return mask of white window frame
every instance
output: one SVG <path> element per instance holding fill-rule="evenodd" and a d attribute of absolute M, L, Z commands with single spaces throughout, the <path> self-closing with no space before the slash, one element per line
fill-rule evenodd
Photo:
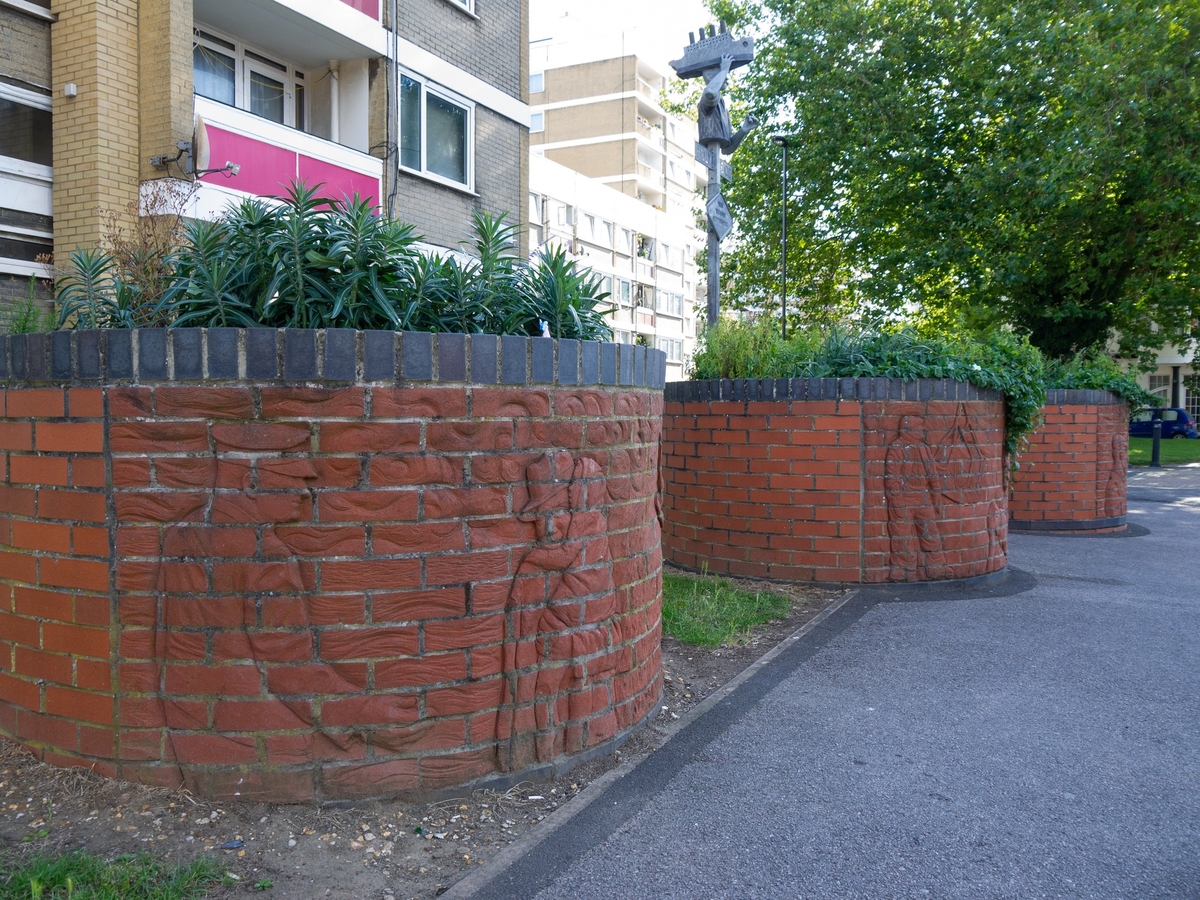
<path fill-rule="evenodd" d="M 529 90 L 531 94 L 536 93 L 540 93 L 544 91 L 544 72 L 532 73 L 529 77 Z"/>
<path fill-rule="evenodd" d="M 452 6 L 472 16 L 477 18 L 475 11 L 475 0 L 445 0 Z"/>
<path fill-rule="evenodd" d="M 476 106 L 474 102 L 448 90 L 411 70 L 401 67 L 401 75 L 420 85 L 421 168 L 417 169 L 401 163 L 400 167 L 403 171 L 461 191 L 474 193 L 475 175 L 475 160 Z M 466 184 L 428 170 L 428 156 L 426 141 L 428 135 L 427 114 L 427 97 L 429 93 L 450 104 L 460 107 L 466 111 Z M 400 129 L 403 116 L 397 116 L 397 146 L 401 143 Z M 448 0 L 456 5 L 458 0 Z"/>
<path fill-rule="evenodd" d="M 542 112 L 533 112 L 530 116 L 530 133 L 541 133 L 545 131 L 545 114 Z"/>
<path fill-rule="evenodd" d="M 51 215 L 53 167 L 6 156 L 0 156 L 0 195 L 6 199 L 4 205 L 17 210 L 41 215 Z M 0 97 L 15 103 L 44 111 L 52 110 L 52 97 L 9 84 L 0 82 Z M 51 231 L 0 225 L 0 236 L 11 239 L 24 240 L 32 244 L 44 244 L 47 255 L 53 252 L 53 235 Z M 0 272 L 7 275 L 47 277 L 48 271 L 44 264 L 0 256 Z"/>
<path fill-rule="evenodd" d="M 665 353 L 668 362 L 682 363 L 683 359 L 683 343 L 681 339 L 659 337 L 656 342 L 657 348 Z"/>
<path fill-rule="evenodd" d="M 304 89 L 303 116 L 306 124 L 311 122 L 311 93 L 309 79 L 310 72 L 244 42 L 218 29 L 197 22 L 193 29 L 193 42 L 222 55 L 230 55 L 229 47 L 215 43 L 212 38 L 232 44 L 235 67 L 234 78 L 234 107 L 244 112 L 254 115 L 249 106 L 251 72 L 256 70 L 261 74 L 284 84 L 284 121 L 278 124 L 302 130 L 295 122 L 296 102 L 295 95 L 298 82 Z M 283 68 L 279 69 L 246 55 L 247 51 L 268 60 Z M 258 116 L 269 121 L 276 121 L 267 117 Z"/>

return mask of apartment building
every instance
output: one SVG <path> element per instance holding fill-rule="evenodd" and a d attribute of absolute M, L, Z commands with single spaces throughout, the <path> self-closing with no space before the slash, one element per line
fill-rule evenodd
<path fill-rule="evenodd" d="M 695 321 L 694 304 L 687 299 L 695 296 L 695 266 L 690 257 L 696 250 L 690 228 L 659 210 L 535 153 L 531 158 L 529 223 L 530 239 L 535 248 L 556 245 L 566 248 L 579 264 L 592 269 L 601 279 L 612 309 L 606 320 L 612 325 L 617 343 L 639 343 L 661 349 L 667 354 L 667 380 L 682 380 L 685 360 L 694 349 Z"/>
<path fill-rule="evenodd" d="M 704 293 L 703 275 L 695 261 L 704 245 L 704 234 L 696 226 L 697 190 L 703 187 L 705 174 L 694 158 L 696 123 L 667 113 L 659 102 L 666 84 L 663 75 L 634 55 L 551 67 L 544 62 L 549 56 L 535 51 L 530 83 L 532 163 L 530 220 L 535 242 L 556 239 L 569 242 L 586 262 L 612 281 L 616 310 L 612 320 L 618 341 L 639 340 L 667 352 L 669 379 L 682 378 L 685 361 L 694 351 L 697 304 Z M 567 178 L 566 170 L 583 178 Z"/>
<path fill-rule="evenodd" d="M 435 246 L 455 248 L 466 235 L 474 211 L 483 209 L 521 221 L 528 189 L 528 0 L 0 0 L 0 298 L 23 293 L 28 274 L 42 272 L 35 259 L 51 249 L 59 256 L 102 240 L 106 214 L 128 221 L 161 195 L 162 182 L 199 183 L 188 213 L 210 217 L 244 196 L 279 196 L 294 179 L 322 184 L 321 195 L 370 197 L 387 214 L 411 223 Z"/>
<path fill-rule="evenodd" d="M 1167 345 L 1159 351 L 1156 368 L 1151 371 L 1138 373 L 1137 378 L 1141 386 L 1157 397 L 1162 405 L 1185 408 L 1194 420 L 1200 420 L 1200 363 L 1197 359 L 1199 348 L 1194 344 L 1181 346 Z"/>

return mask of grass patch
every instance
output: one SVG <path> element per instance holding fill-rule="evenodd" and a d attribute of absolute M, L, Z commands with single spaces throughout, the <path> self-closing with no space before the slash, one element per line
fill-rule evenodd
<path fill-rule="evenodd" d="M 772 620 L 785 618 L 791 610 L 791 600 L 777 594 L 742 590 L 725 580 L 713 577 L 683 576 L 663 573 L 663 626 L 665 633 L 687 644 L 713 647 L 746 639 L 750 630 Z"/>
<path fill-rule="evenodd" d="M 60 855 L 41 855 L 27 859 L 0 858 L 0 900 L 200 900 L 223 881 L 224 869 L 217 861 L 201 859 L 185 864 L 163 862 L 145 853 L 118 856 L 110 861 L 82 850 Z"/>
<path fill-rule="evenodd" d="M 1184 439 L 1166 439 L 1161 441 L 1160 460 L 1163 465 L 1200 462 L 1200 440 Z M 1133 438 L 1129 439 L 1129 463 L 1133 466 L 1142 466 L 1149 465 L 1151 459 L 1153 438 Z"/>

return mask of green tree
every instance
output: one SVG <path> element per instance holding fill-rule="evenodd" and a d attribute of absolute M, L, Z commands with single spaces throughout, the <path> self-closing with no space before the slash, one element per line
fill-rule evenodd
<path fill-rule="evenodd" d="M 767 123 L 741 151 L 729 199 L 741 232 L 728 264 L 733 292 L 745 304 L 759 306 L 778 293 L 780 149 L 769 140 L 773 132 L 789 135 L 789 279 L 806 320 L 850 308 L 859 317 L 909 314 L 977 325 L 1008 323 L 1027 330 L 1045 353 L 1056 358 L 1119 336 L 1124 354 L 1145 356 L 1156 347 L 1196 336 L 1200 307 L 1200 1 L 1124 0 L 711 0 L 714 13 L 758 34 L 758 57 L 738 86 L 738 99 Z"/>

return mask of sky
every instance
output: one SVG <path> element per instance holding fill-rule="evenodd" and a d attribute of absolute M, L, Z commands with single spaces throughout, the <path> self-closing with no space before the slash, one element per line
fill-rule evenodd
<path fill-rule="evenodd" d="M 714 21 L 701 0 L 556 0 L 531 0 L 530 40 L 537 42 L 552 37 L 553 43 L 549 64 L 554 66 L 614 57 L 626 53 L 636 54 L 664 75 L 672 75 L 668 62 L 681 56 L 690 31 L 698 31 L 701 25 Z M 539 59 L 544 60 L 535 43 L 531 51 L 531 64 L 536 72 Z"/>

